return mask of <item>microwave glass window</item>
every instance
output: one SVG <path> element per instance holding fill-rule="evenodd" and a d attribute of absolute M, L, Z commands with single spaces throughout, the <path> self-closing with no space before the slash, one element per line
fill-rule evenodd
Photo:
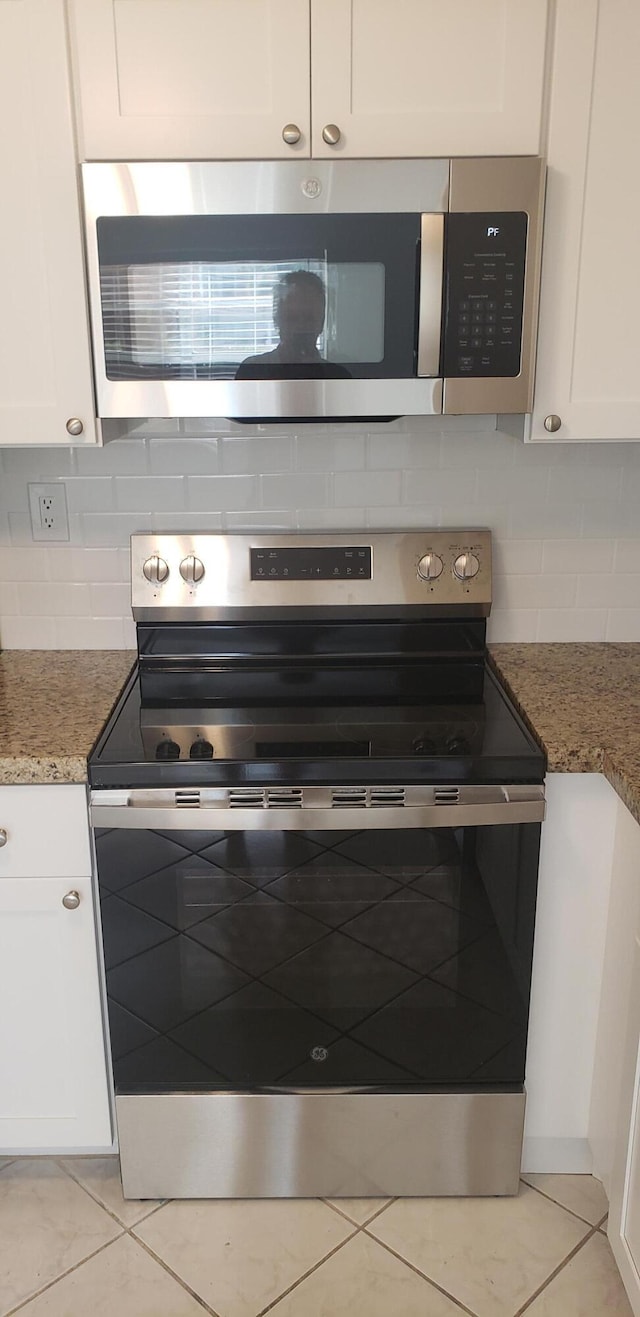
<path fill-rule="evenodd" d="M 103 217 L 97 221 L 106 376 L 113 380 L 328 378 L 409 377 L 415 373 L 417 338 L 417 278 L 419 251 L 419 216 L 398 214 L 272 216 Z"/>
<path fill-rule="evenodd" d="M 164 374 L 165 367 L 187 377 L 204 369 L 219 377 L 249 376 L 251 368 L 267 368 L 273 364 L 382 362 L 384 354 L 385 267 L 379 262 L 330 263 L 326 261 L 133 264 L 105 268 L 101 278 L 105 348 L 108 377 L 118 378 L 133 367 Z"/>

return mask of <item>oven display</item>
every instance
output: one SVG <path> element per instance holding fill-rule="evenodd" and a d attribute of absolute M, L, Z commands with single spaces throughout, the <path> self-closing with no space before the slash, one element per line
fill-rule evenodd
<path fill-rule="evenodd" d="M 322 547 L 250 548 L 251 580 L 256 581 L 292 580 L 296 581 L 361 579 L 372 580 L 372 550 L 370 546 Z"/>

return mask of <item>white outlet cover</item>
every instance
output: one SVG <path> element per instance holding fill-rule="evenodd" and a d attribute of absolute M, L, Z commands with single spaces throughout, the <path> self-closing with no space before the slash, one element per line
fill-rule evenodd
<path fill-rule="evenodd" d="M 65 484 L 61 481 L 47 483 L 28 483 L 29 503 L 33 541 L 65 542 L 69 540 L 69 526 Z M 51 506 L 43 507 L 43 499 Z"/>

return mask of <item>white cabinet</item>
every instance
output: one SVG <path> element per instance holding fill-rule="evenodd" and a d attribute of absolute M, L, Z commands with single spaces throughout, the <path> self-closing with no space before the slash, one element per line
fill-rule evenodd
<path fill-rule="evenodd" d="M 0 1096 L 0 1152 L 42 1150 L 108 1148 L 112 1142 L 94 910 L 91 876 L 86 792 L 82 786 L 0 787 L 0 841 L 6 839 L 0 850 Z"/>
<path fill-rule="evenodd" d="M 640 6 L 619 0 L 557 0 L 549 120 L 547 197 L 535 398 L 530 435 L 531 440 L 633 439 L 640 437 L 640 382 L 636 309 L 640 301 L 640 264 L 637 259 L 637 216 L 640 205 L 640 173 L 635 165 L 640 127 L 640 96 L 638 92 L 637 53 L 640 48 Z M 553 434 L 546 431 L 544 421 L 557 416 L 562 424 Z"/>
<path fill-rule="evenodd" d="M 2 314 L 0 318 L 0 445 L 96 442 L 96 435 L 70 90 L 64 0 L 13 0 L 0 6 L 0 169 L 4 183 L 0 213 L 0 285 L 2 289 Z M 82 432 L 74 437 L 67 429 L 68 421 L 80 421 Z"/>
<path fill-rule="evenodd" d="M 611 900 L 609 913 L 592 1108 L 592 1135 L 596 1173 L 601 1174 L 610 1198 L 608 1233 L 611 1245 L 634 1312 L 640 1315 L 640 890 L 640 826 L 619 802 L 613 859 Z"/>
<path fill-rule="evenodd" d="M 520 154 L 535 153 L 539 150 L 548 0 L 487 0 L 481 5 L 467 0 L 325 0 L 70 0 L 81 123 L 81 150 L 85 159 L 248 158 L 349 155 L 355 157 Z M 301 138 L 289 146 L 282 136 L 286 124 L 298 125 Z M 340 130 L 337 142 L 326 142 L 322 131 L 333 124 Z"/>

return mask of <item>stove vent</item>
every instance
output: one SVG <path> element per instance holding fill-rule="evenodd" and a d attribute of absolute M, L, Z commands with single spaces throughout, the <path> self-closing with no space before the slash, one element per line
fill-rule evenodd
<path fill-rule="evenodd" d="M 200 808 L 200 791 L 197 789 L 191 790 L 189 789 L 175 790 L 175 806 L 178 808 Z"/>
<path fill-rule="evenodd" d="M 365 808 L 367 803 L 367 788 L 335 788 L 331 794 L 331 808 Z"/>
<path fill-rule="evenodd" d="M 451 805 L 456 805 L 460 803 L 460 788 L 457 786 L 439 787 L 434 788 L 434 804 Z"/>
<path fill-rule="evenodd" d="M 228 804 L 230 808 L 256 809 L 273 808 L 303 808 L 303 788 L 292 788 L 281 787 L 272 789 L 264 788 L 231 788 L 228 793 Z"/>
<path fill-rule="evenodd" d="M 369 801 L 370 807 L 387 807 L 392 806 L 403 807 L 405 804 L 405 789 L 402 787 L 377 787 L 370 789 Z"/>

